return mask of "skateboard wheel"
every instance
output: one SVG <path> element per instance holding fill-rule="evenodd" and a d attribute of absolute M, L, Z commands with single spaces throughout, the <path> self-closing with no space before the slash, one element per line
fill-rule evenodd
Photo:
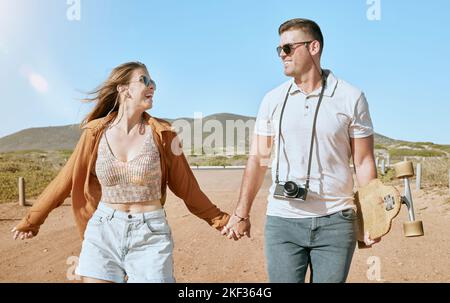
<path fill-rule="evenodd" d="M 394 164 L 395 176 L 397 178 L 409 178 L 414 176 L 414 170 L 413 165 L 411 161 L 405 161 L 401 162 Z"/>
<path fill-rule="evenodd" d="M 403 225 L 404 236 L 406 237 L 410 237 L 423 236 L 424 234 L 423 225 L 422 221 L 411 221 L 407 222 L 404 222 Z"/>

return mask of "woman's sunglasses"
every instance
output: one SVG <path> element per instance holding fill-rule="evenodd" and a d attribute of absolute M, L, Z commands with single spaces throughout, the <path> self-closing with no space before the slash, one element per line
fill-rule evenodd
<path fill-rule="evenodd" d="M 151 83 L 155 90 L 156 88 L 156 84 L 154 80 L 149 77 L 145 75 L 141 75 L 138 81 L 130 81 L 130 83 L 133 82 L 138 82 L 145 83 L 143 84 L 147 87 L 149 87 Z"/>
<path fill-rule="evenodd" d="M 287 55 L 290 55 L 295 49 L 294 45 L 303 44 L 306 46 L 309 42 L 310 43 L 314 41 L 302 41 L 304 42 L 290 43 L 286 44 L 282 46 L 278 46 L 276 49 L 278 56 L 282 55 L 281 54 L 281 50 L 282 51 Z"/>

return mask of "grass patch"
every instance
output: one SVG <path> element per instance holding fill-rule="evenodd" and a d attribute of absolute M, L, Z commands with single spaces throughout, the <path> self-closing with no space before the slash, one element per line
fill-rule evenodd
<path fill-rule="evenodd" d="M 384 183 L 389 183 L 396 179 L 395 176 L 395 172 L 393 168 L 387 168 L 385 169 L 385 173 L 383 176 L 381 173 L 381 169 L 378 169 L 377 174 L 378 172 L 378 178 Z"/>
<path fill-rule="evenodd" d="M 205 157 L 201 159 L 198 159 L 189 163 L 192 165 L 197 166 L 231 166 L 229 159 L 230 158 L 228 158 L 224 156 L 217 156 L 215 157 Z"/>
<path fill-rule="evenodd" d="M 429 150 L 433 150 L 442 151 L 446 153 L 450 153 L 450 145 L 435 144 L 431 142 L 407 142 L 401 141 L 397 144 L 399 144 L 402 146 L 407 146 L 412 148 L 424 150 L 423 149 Z"/>
<path fill-rule="evenodd" d="M 188 156 L 188 161 L 190 165 L 195 166 L 228 166 L 245 165 L 247 161 L 248 157 L 247 155 L 236 155 L 231 157 L 223 156 L 198 156 L 194 157 L 192 156 Z"/>
<path fill-rule="evenodd" d="M 387 149 L 384 145 L 380 144 L 375 144 L 374 147 L 376 149 Z"/>
<path fill-rule="evenodd" d="M 60 150 L 58 151 L 60 156 L 64 158 L 67 158 L 68 159 L 71 155 L 73 152 L 73 150 Z"/>
<path fill-rule="evenodd" d="M 406 156 L 411 157 L 409 156 L 416 157 L 445 157 L 447 154 L 444 152 L 433 150 L 422 150 L 402 149 L 389 149 L 389 153 L 391 157 L 404 157 Z"/>
<path fill-rule="evenodd" d="M 4 153 L 0 153 L 0 203 L 18 200 L 18 178 L 22 176 L 25 180 L 25 190 L 26 198 L 36 198 L 56 176 L 65 163 L 65 156 L 68 152 L 53 151 L 49 152 L 38 150 L 25 151 Z"/>
<path fill-rule="evenodd" d="M 422 179 L 428 184 L 432 186 L 448 187 L 449 183 L 449 178 L 448 174 L 450 167 L 450 158 L 443 159 L 429 159 L 420 163 L 422 163 Z"/>
<path fill-rule="evenodd" d="M 48 153 L 47 152 L 47 151 L 36 149 L 33 149 L 29 150 L 23 150 L 11 152 L 3 153 L 3 155 L 26 155 L 39 153 L 44 154 Z"/>
<path fill-rule="evenodd" d="M 434 148 L 439 149 L 448 153 L 450 153 L 450 145 L 440 145 L 437 144 L 433 145 Z"/>

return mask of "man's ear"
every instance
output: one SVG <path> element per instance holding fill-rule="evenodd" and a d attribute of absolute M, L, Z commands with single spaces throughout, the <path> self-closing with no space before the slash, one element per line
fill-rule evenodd
<path fill-rule="evenodd" d="M 309 50 L 311 54 L 311 55 L 315 55 L 319 53 L 320 53 L 321 47 L 320 42 L 316 40 L 314 40 L 314 41 L 310 43 L 310 47 Z"/>

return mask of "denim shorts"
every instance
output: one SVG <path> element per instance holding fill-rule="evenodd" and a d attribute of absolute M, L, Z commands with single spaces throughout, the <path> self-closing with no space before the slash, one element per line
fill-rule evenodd
<path fill-rule="evenodd" d="M 135 282 L 139 283 L 146 282 L 154 283 L 175 282 L 173 271 L 173 241 L 171 231 L 167 221 L 164 208 L 149 212 L 132 214 L 113 209 L 100 202 L 97 209 L 87 224 L 79 260 L 75 273 L 80 276 L 120 283 L 125 282 L 131 283 Z"/>
<path fill-rule="evenodd" d="M 326 282 L 331 283 L 341 283 L 346 281 L 356 244 L 356 224 L 357 216 L 354 209 L 346 209 L 330 215 L 319 217 L 298 219 L 267 216 L 265 228 L 265 250 L 269 279 L 270 283 L 304 283 L 307 268 L 310 266 L 311 277 L 310 281 L 316 283 Z"/>

